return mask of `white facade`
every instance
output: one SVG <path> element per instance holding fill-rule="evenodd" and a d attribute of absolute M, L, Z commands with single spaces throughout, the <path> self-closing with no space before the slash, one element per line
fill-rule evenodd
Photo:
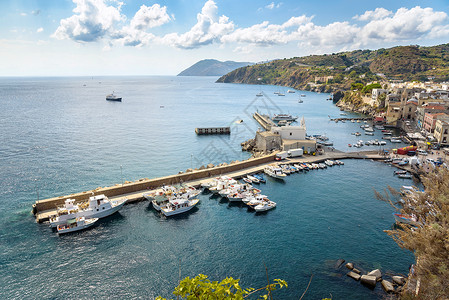
<path fill-rule="evenodd" d="M 279 134 L 282 139 L 291 140 L 305 140 L 306 134 L 306 128 L 302 126 L 284 126 L 282 127 L 274 127 L 270 130 L 275 134 Z"/>

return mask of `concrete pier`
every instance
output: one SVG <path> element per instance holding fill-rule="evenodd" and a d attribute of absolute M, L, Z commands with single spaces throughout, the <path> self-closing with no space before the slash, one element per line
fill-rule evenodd
<path fill-rule="evenodd" d="M 276 125 L 268 116 L 259 114 L 258 112 L 257 112 L 253 114 L 253 117 L 265 130 L 270 131 L 272 127 L 275 127 Z"/>
<path fill-rule="evenodd" d="M 202 183 L 208 181 L 212 178 L 222 175 L 226 175 L 236 179 L 238 179 L 249 174 L 260 172 L 269 164 L 274 163 L 275 153 L 258 158 L 252 158 L 242 162 L 238 162 L 224 166 L 211 168 L 151 179 L 141 179 L 137 181 L 123 184 L 117 184 L 111 187 L 98 188 L 93 190 L 36 201 L 32 208 L 37 222 L 42 222 L 47 221 L 50 216 L 56 213 L 56 207 L 62 205 L 66 199 L 70 198 L 75 199 L 75 203 L 86 201 L 94 193 L 95 195 L 104 194 L 112 201 L 117 201 L 126 197 L 130 203 L 144 200 L 143 194 L 159 188 L 164 185 L 171 185 L 185 183 L 197 187 Z M 377 151 L 345 152 L 334 151 L 317 156 L 308 156 L 286 159 L 280 162 L 281 164 L 302 162 L 309 163 L 323 162 L 328 159 L 336 160 L 352 158 L 359 159 L 384 159 L 384 156 L 379 155 Z"/>

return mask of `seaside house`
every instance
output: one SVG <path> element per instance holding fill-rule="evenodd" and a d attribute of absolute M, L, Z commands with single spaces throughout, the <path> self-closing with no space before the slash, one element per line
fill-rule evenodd
<path fill-rule="evenodd" d="M 446 108 L 443 106 L 439 104 L 432 104 L 428 103 L 423 105 L 418 105 L 415 115 L 415 119 L 419 128 L 422 128 L 424 123 L 424 117 L 426 113 L 434 113 L 447 112 Z"/>
<path fill-rule="evenodd" d="M 447 146 L 449 145 L 449 115 L 448 118 L 441 119 L 437 120 L 435 126 L 434 137 L 440 145 Z"/>
<path fill-rule="evenodd" d="M 449 117 L 446 113 L 440 112 L 442 113 L 426 113 L 424 117 L 424 122 L 423 127 L 427 132 L 432 133 L 434 132 L 437 120 L 441 120 L 446 119 Z"/>
<path fill-rule="evenodd" d="M 378 105 L 376 106 L 381 106 L 381 104 L 378 99 L 380 95 L 385 94 L 387 94 L 388 91 L 386 89 L 382 89 L 376 88 L 374 89 L 372 89 L 371 98 L 371 102 L 369 103 L 373 106 Z"/>

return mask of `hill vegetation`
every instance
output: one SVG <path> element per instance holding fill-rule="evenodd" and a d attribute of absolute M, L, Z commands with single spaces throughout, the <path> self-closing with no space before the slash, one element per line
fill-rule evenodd
<path fill-rule="evenodd" d="M 437 45 L 439 46 L 423 47 L 415 45 L 407 46 L 400 46 L 388 49 L 368 50 L 359 50 L 348 52 L 335 53 L 327 55 L 314 55 L 276 60 L 267 63 L 247 66 L 235 70 L 219 78 L 217 82 L 227 82 L 253 84 L 270 84 L 288 86 L 300 89 L 328 92 L 339 90 L 349 90 L 354 83 L 366 84 L 375 81 L 381 82 L 388 79 L 427 81 L 431 79 L 437 82 L 449 81 L 449 44 Z"/>
<path fill-rule="evenodd" d="M 223 62 L 213 59 L 206 59 L 198 62 L 186 69 L 177 75 L 180 76 L 221 76 L 230 72 L 238 68 L 253 64 L 249 62 L 241 62 L 227 61 Z"/>

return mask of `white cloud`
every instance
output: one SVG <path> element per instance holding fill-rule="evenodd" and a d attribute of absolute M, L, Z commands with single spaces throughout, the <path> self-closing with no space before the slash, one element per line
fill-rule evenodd
<path fill-rule="evenodd" d="M 297 27 L 303 24 L 308 23 L 312 20 L 313 17 L 307 17 L 304 15 L 299 17 L 293 17 L 281 25 L 271 24 L 267 21 L 246 28 L 238 29 L 231 33 L 222 37 L 221 41 L 225 43 L 243 43 L 256 44 L 260 46 L 266 46 L 278 44 L 284 44 L 293 40 L 294 36 L 291 31 L 292 27 Z"/>
<path fill-rule="evenodd" d="M 149 29 L 160 26 L 168 22 L 173 19 L 167 14 L 167 7 L 162 7 L 158 4 L 154 4 L 153 6 L 149 7 L 142 5 L 131 20 L 129 26 L 125 26 L 120 30 L 112 34 L 112 38 L 116 40 L 123 45 L 128 46 L 141 46 L 148 45 L 155 36 L 147 31 Z"/>
<path fill-rule="evenodd" d="M 60 21 L 60 25 L 52 36 L 58 39 L 71 39 L 80 42 L 89 42 L 96 41 L 102 38 L 112 31 L 114 23 L 119 22 L 122 18 L 120 13 L 121 3 L 118 3 L 118 7 L 106 5 L 103 0 L 72 0 L 77 5 L 73 11 L 75 14 L 70 17 Z"/>
<path fill-rule="evenodd" d="M 272 2 L 264 7 L 271 10 L 275 8 L 279 8 L 282 4 L 282 2 L 281 2 L 277 4 L 276 4 L 273 2 Z"/>
<path fill-rule="evenodd" d="M 45 30 L 41 27 L 37 29 L 36 32 L 39 33 L 44 31 Z"/>
<path fill-rule="evenodd" d="M 137 30 L 146 30 L 155 27 L 160 26 L 170 21 L 171 17 L 167 14 L 166 7 L 162 7 L 158 4 L 154 4 L 153 6 L 149 7 L 142 5 L 131 21 L 130 27 Z"/>
<path fill-rule="evenodd" d="M 398 9 L 395 14 L 390 17 L 385 17 L 381 19 L 372 20 L 360 29 L 359 37 L 362 44 L 368 44 L 374 41 L 394 41 L 415 40 L 431 34 L 436 35 L 438 34 L 437 30 L 439 29 L 443 30 L 448 17 L 445 12 L 437 12 L 430 8 L 422 8 L 418 6 L 410 9 L 404 8 Z"/>
<path fill-rule="evenodd" d="M 352 18 L 358 20 L 362 21 L 377 20 L 382 19 L 389 16 L 393 14 L 391 11 L 389 11 L 384 8 L 377 8 L 373 11 L 366 11 L 363 15 L 359 16 L 357 15 Z"/>
<path fill-rule="evenodd" d="M 201 13 L 197 13 L 197 23 L 187 32 L 183 34 L 173 33 L 168 34 L 159 40 L 160 43 L 167 44 L 179 48 L 190 49 L 197 48 L 204 45 L 207 45 L 219 40 L 222 36 L 233 31 L 234 25 L 232 21 L 229 21 L 229 18 L 223 15 L 218 18 L 218 9 L 214 1 L 208 0 L 203 7 Z"/>

